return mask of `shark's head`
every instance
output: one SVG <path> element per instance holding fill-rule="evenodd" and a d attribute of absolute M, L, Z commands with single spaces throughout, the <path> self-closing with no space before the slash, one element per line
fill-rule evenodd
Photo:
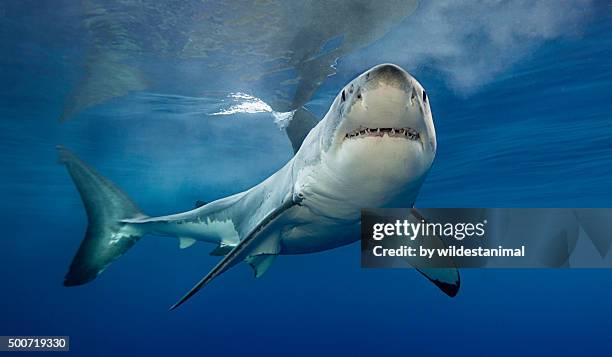
<path fill-rule="evenodd" d="M 436 149 L 436 136 L 427 93 L 417 80 L 400 67 L 392 64 L 382 64 L 372 68 L 350 82 L 339 92 L 325 120 L 321 145 L 329 167 L 339 175 L 350 173 L 351 178 L 345 178 L 347 185 L 368 185 L 368 190 L 377 195 L 392 194 L 411 186 L 420 185 L 433 161 Z"/>

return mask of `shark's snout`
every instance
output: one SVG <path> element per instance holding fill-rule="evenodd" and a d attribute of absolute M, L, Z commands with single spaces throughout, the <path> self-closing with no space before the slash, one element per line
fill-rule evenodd
<path fill-rule="evenodd" d="M 369 89 L 375 89 L 381 87 L 388 87 L 400 89 L 406 92 L 410 92 L 412 88 L 412 83 L 410 75 L 399 66 L 392 64 L 382 64 L 373 68 L 366 73 L 366 87 Z"/>
<path fill-rule="evenodd" d="M 378 77 L 382 79 L 392 79 L 392 78 L 405 76 L 405 71 L 397 65 L 391 64 L 382 64 L 375 67 L 370 70 L 370 76 L 374 78 Z"/>

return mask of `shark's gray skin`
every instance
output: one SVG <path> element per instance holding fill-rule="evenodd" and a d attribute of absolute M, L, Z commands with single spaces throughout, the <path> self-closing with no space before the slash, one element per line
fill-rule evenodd
<path fill-rule="evenodd" d="M 257 2 L 251 1 L 189 0 L 177 1 L 141 0 L 80 0 L 83 11 L 83 26 L 87 34 L 88 47 L 84 73 L 69 96 L 60 119 L 65 121 L 87 108 L 134 91 L 140 91 L 153 86 L 162 79 L 185 76 L 179 71 L 169 73 L 167 65 L 162 73 L 150 64 L 162 61 L 185 61 L 185 68 L 190 68 L 188 77 L 198 76 L 199 82 L 207 84 L 204 88 L 191 85 L 193 93 L 200 93 L 202 89 L 210 90 L 214 78 L 223 78 L 222 83 L 232 84 L 230 88 L 214 88 L 222 91 L 233 90 L 237 87 L 262 99 L 278 112 L 287 112 L 298 109 L 307 103 L 326 77 L 335 73 L 334 62 L 344 55 L 376 41 L 413 12 L 417 6 L 417 0 L 387 0 L 383 2 L 364 0 L 298 1 L 273 0 Z"/>
<path fill-rule="evenodd" d="M 399 66 L 384 64 L 370 69 L 352 81 L 340 91 L 324 118 L 309 132 L 296 154 L 285 166 L 265 180 L 248 190 L 201 206 L 188 212 L 158 217 L 147 217 L 117 188 L 65 149 L 60 149 L 62 160 L 66 165 L 83 199 L 89 218 L 87 234 L 65 278 L 65 285 L 79 285 L 92 280 L 145 234 L 180 238 L 182 248 L 198 240 L 216 245 L 214 254 L 225 255 L 217 266 L 174 306 L 178 306 L 216 276 L 243 260 L 254 268 L 256 276 L 263 275 L 278 254 L 305 254 L 336 248 L 359 240 L 360 209 L 366 207 L 412 207 L 422 184 L 432 164 L 436 149 L 436 136 L 428 97 L 422 86 Z M 455 296 L 459 287 L 459 276 L 456 269 L 418 269 L 450 296 Z"/>

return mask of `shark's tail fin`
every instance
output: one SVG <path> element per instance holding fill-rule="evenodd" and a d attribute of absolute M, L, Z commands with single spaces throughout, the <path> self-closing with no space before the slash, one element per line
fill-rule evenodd
<path fill-rule="evenodd" d="M 81 285 L 93 280 L 111 263 L 122 255 L 139 240 L 143 233 L 135 226 L 119 222 L 124 219 L 144 217 L 134 203 L 118 188 L 111 182 L 100 175 L 68 150 L 62 147 L 58 147 L 60 162 L 65 165 L 77 188 L 83 201 L 88 218 L 88 227 L 84 238 L 71 264 L 64 281 L 65 286 Z"/>

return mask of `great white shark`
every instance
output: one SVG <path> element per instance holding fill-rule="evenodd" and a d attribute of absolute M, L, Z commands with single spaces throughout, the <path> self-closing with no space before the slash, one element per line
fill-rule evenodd
<path fill-rule="evenodd" d="M 231 267 L 243 261 L 251 265 L 257 278 L 266 272 L 278 255 L 304 254 L 328 250 L 355 242 L 360 238 L 360 210 L 367 207 L 412 207 L 434 159 L 436 151 L 436 135 L 428 96 L 421 84 L 403 69 L 393 64 L 382 64 L 369 69 L 342 88 L 325 116 L 306 135 L 291 137 L 304 142 L 292 144 L 298 148 L 293 158 L 283 167 L 262 182 L 247 190 L 182 213 L 156 217 L 147 216 L 119 189 L 67 150 L 60 147 L 60 159 L 66 166 L 82 198 L 89 220 L 86 235 L 65 278 L 64 285 L 69 286 L 84 284 L 94 279 L 111 263 L 147 234 L 179 238 L 181 248 L 200 241 L 216 245 L 212 254 L 224 256 L 216 266 L 170 309 L 176 308 L 213 279 Z M 414 261 L 415 267 L 451 297 L 456 295 L 460 284 L 457 268 L 427 268 Z M 453 267 L 452 261 L 439 266 Z"/>

